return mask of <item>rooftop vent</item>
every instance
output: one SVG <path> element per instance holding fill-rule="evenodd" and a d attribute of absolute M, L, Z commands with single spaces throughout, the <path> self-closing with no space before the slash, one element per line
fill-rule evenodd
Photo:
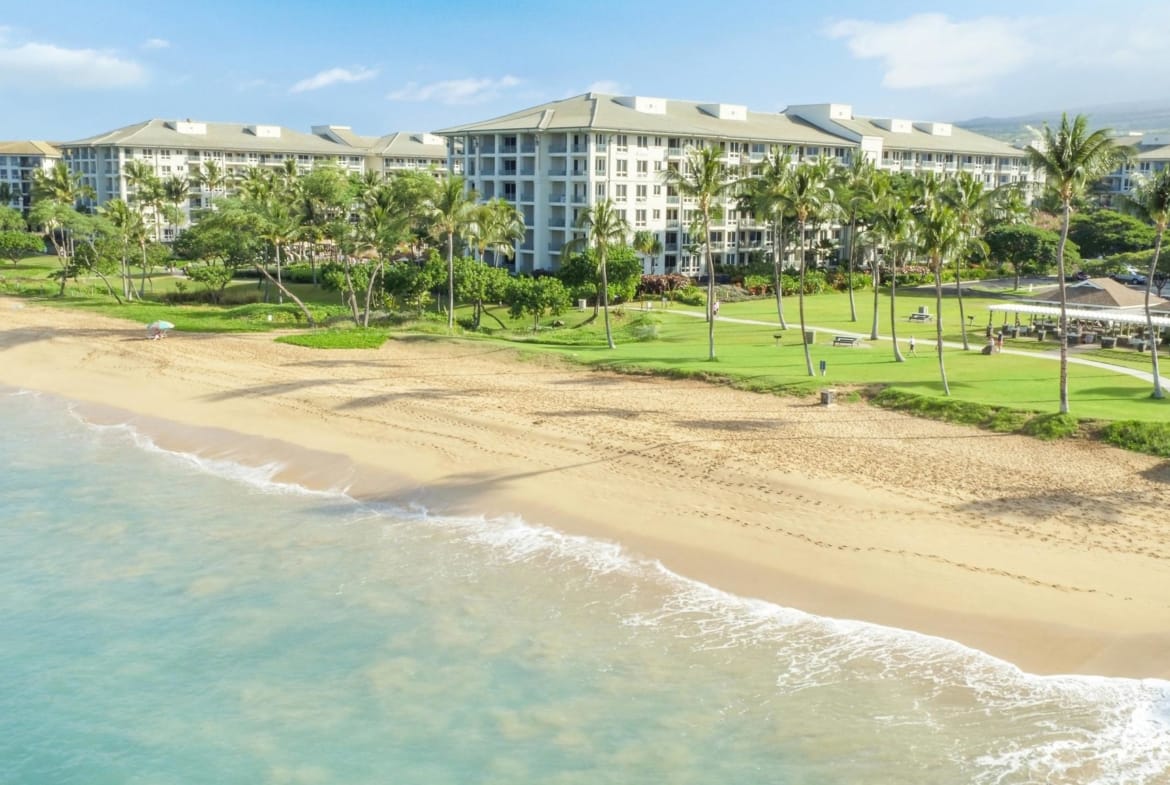
<path fill-rule="evenodd" d="M 616 102 L 642 113 L 661 115 L 666 114 L 667 99 L 638 96 L 625 96 L 616 98 Z"/>
<path fill-rule="evenodd" d="M 742 105 L 720 104 L 700 104 L 698 108 L 704 113 L 722 120 L 746 121 L 747 117 L 747 107 Z"/>
<path fill-rule="evenodd" d="M 446 142 L 445 138 L 434 134 L 425 133 L 411 135 L 412 140 L 425 145 L 445 145 Z"/>
<path fill-rule="evenodd" d="M 952 136 L 952 125 L 948 123 L 934 122 L 917 122 L 913 125 L 919 130 L 934 136 Z"/>
<path fill-rule="evenodd" d="M 180 134 L 197 135 L 206 135 L 207 131 L 206 123 L 196 122 L 187 120 L 168 123 L 166 124 Z"/>
<path fill-rule="evenodd" d="M 246 131 L 251 133 L 259 138 L 281 138 L 281 129 L 279 126 L 265 125 L 252 125 L 244 127 Z"/>
<path fill-rule="evenodd" d="M 912 133 L 913 129 L 913 125 L 912 121 L 900 119 L 874 119 L 874 124 L 892 133 Z"/>

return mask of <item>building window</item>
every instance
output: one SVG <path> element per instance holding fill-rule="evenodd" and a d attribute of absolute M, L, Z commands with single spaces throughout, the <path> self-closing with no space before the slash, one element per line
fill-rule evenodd
<path fill-rule="evenodd" d="M 661 185 L 653 185 L 653 196 L 657 197 L 661 196 L 661 189 L 662 189 Z"/>
<path fill-rule="evenodd" d="M 598 199 L 604 199 L 606 196 L 606 183 L 597 183 L 595 187 L 595 197 Z"/>
<path fill-rule="evenodd" d="M 627 197 L 627 186 L 624 184 L 616 184 L 615 187 L 615 199 L 619 201 L 625 201 Z"/>
<path fill-rule="evenodd" d="M 603 157 L 599 157 L 595 159 L 595 173 L 603 176 L 606 172 L 606 159 Z"/>
<path fill-rule="evenodd" d="M 646 219 L 647 211 L 643 209 L 635 210 L 635 227 L 646 227 Z"/>
<path fill-rule="evenodd" d="M 664 168 L 664 162 L 660 160 L 656 160 L 654 163 L 654 171 L 657 173 L 662 172 Z"/>
<path fill-rule="evenodd" d="M 647 186 L 643 185 L 637 185 L 636 188 L 636 197 L 638 201 L 645 201 L 647 197 Z"/>
<path fill-rule="evenodd" d="M 628 139 L 627 135 L 623 134 L 619 134 L 615 136 L 615 143 L 620 150 L 625 150 L 628 146 Z"/>
<path fill-rule="evenodd" d="M 648 147 L 648 137 L 644 135 L 637 135 L 636 140 L 637 146 L 640 148 L 644 148 Z"/>
<path fill-rule="evenodd" d="M 619 159 L 616 163 L 616 172 L 618 176 L 628 176 L 628 161 L 624 159 Z"/>
<path fill-rule="evenodd" d="M 652 218 L 656 221 L 661 219 L 661 209 L 653 209 L 652 212 Z"/>
<path fill-rule="evenodd" d="M 637 160 L 636 163 L 636 171 L 638 176 L 643 177 L 647 176 L 648 172 L 648 161 L 644 160 Z"/>

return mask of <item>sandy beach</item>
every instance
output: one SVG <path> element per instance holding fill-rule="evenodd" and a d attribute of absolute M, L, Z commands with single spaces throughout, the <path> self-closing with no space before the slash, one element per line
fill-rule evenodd
<path fill-rule="evenodd" d="M 1031 672 L 1170 678 L 1170 468 L 1161 460 L 1086 443 L 1045 443 L 920 420 L 858 404 L 819 405 L 816 400 L 762 396 L 701 383 L 615 375 L 529 358 L 484 342 L 409 338 L 391 341 L 378 350 L 328 352 L 278 344 L 268 335 L 219 336 L 178 333 L 148 342 L 140 325 L 0 297 L 0 385 L 43 391 L 81 402 L 84 416 L 102 422 L 130 421 L 165 447 L 254 464 L 282 463 L 281 478 L 315 487 L 346 487 L 357 496 L 428 507 L 433 513 L 518 514 L 532 522 L 619 542 L 632 552 L 719 588 L 824 615 L 869 621 L 946 637 L 1004 658 Z"/>

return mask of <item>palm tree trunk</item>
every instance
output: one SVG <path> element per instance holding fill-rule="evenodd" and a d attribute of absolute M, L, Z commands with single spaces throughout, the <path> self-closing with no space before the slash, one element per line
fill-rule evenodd
<path fill-rule="evenodd" d="M 366 294 L 362 326 L 368 329 L 374 288 L 379 276 L 382 272 L 384 265 L 384 261 L 379 261 L 372 272 L 368 284 Z"/>
<path fill-rule="evenodd" d="M 857 316 L 855 299 L 853 287 L 853 272 L 856 243 L 856 219 L 851 220 L 849 235 L 850 240 L 849 251 L 847 258 L 847 283 L 851 317 L 850 322 L 857 322 Z"/>
<path fill-rule="evenodd" d="M 709 360 L 713 361 L 716 357 L 715 348 L 715 315 L 714 311 L 715 299 L 715 272 L 713 258 L 710 245 L 710 216 L 709 207 L 705 206 L 703 211 L 704 249 L 708 279 L 708 295 L 707 310 L 709 341 Z"/>
<path fill-rule="evenodd" d="M 311 313 L 305 304 L 294 294 L 285 288 L 281 282 L 276 280 L 261 262 L 254 262 L 253 265 L 261 274 L 266 280 L 274 284 L 282 294 L 286 295 L 295 303 L 305 316 L 307 322 L 310 327 L 315 327 L 316 325 Z"/>
<path fill-rule="evenodd" d="M 1059 414 L 1069 414 L 1068 375 L 1068 326 L 1067 303 L 1067 288 L 1065 274 L 1064 254 L 1068 236 L 1071 213 L 1071 200 L 1065 200 L 1063 204 L 1062 225 L 1057 257 L 1059 297 L 1060 308 L 1059 317 L 1060 341 L 1059 406 Z"/>
<path fill-rule="evenodd" d="M 897 322 L 896 311 L 896 291 L 897 259 L 896 255 L 891 254 L 891 282 L 890 305 L 890 330 L 893 346 L 894 358 L 896 362 L 905 362 L 905 357 L 901 354 L 898 342 L 896 326 Z M 876 295 L 875 297 L 875 323 L 876 321 Z"/>
<path fill-rule="evenodd" d="M 447 234 L 447 244 L 448 290 L 448 330 L 453 333 L 454 323 L 454 285 L 453 262 L 453 240 L 454 232 L 450 230 Z"/>
<path fill-rule="evenodd" d="M 599 254 L 601 281 L 601 286 L 600 299 L 602 302 L 606 339 L 607 345 L 610 350 L 616 348 L 612 335 L 610 320 L 608 297 L 607 266 L 607 254 L 605 249 L 600 249 Z"/>
<path fill-rule="evenodd" d="M 873 316 L 871 328 L 870 340 L 875 341 L 879 339 L 879 316 L 880 294 L 880 266 L 876 252 L 876 245 L 870 248 L 872 253 L 871 272 L 873 291 Z"/>
<path fill-rule="evenodd" d="M 968 342 L 967 327 L 961 283 L 961 263 L 958 256 L 955 261 L 955 280 L 960 319 L 960 323 L 963 347 L 965 351 L 971 349 Z"/>
<path fill-rule="evenodd" d="M 935 318 L 938 361 L 941 381 L 944 394 L 949 397 L 950 393 L 946 372 L 943 351 L 943 322 L 941 309 L 942 297 L 942 286 L 941 275 L 942 261 L 941 257 L 934 260 L 933 264 L 935 281 L 936 305 L 936 314 Z"/>
<path fill-rule="evenodd" d="M 142 265 L 140 281 L 139 295 L 139 299 L 144 299 L 145 296 L 147 261 L 146 242 L 144 238 L 140 244 L 142 255 Z"/>
<path fill-rule="evenodd" d="M 1153 381 L 1154 387 L 1151 398 L 1162 399 L 1164 395 L 1161 385 L 1158 354 L 1160 341 L 1160 329 L 1155 332 L 1152 313 L 1150 309 L 1151 292 L 1165 229 L 1165 225 L 1159 224 L 1157 231 L 1154 252 L 1147 278 L 1145 290 L 1145 311 L 1147 322 L 1147 331 L 1151 340 L 1151 354 Z"/>
<path fill-rule="evenodd" d="M 348 263 L 342 267 L 346 287 L 345 296 L 347 303 L 350 307 L 351 313 L 355 326 L 361 326 L 356 298 L 356 290 L 354 285 L 351 271 Z"/>
<path fill-rule="evenodd" d="M 773 260 L 774 286 L 779 323 L 782 330 L 788 329 L 783 311 L 782 278 L 783 250 L 783 221 L 779 218 L 774 224 Z"/>
<path fill-rule="evenodd" d="M 278 304 L 283 304 L 283 295 L 286 290 L 283 284 L 282 277 L 282 262 L 281 243 L 277 242 L 275 246 L 276 276 L 275 282 L 278 289 Z"/>
<path fill-rule="evenodd" d="M 808 376 L 815 376 L 812 363 L 807 331 L 804 302 L 805 298 L 805 282 L 806 264 L 805 241 L 805 222 L 802 218 L 799 222 L 799 235 L 800 241 L 798 303 L 801 332 L 801 338 Z"/>

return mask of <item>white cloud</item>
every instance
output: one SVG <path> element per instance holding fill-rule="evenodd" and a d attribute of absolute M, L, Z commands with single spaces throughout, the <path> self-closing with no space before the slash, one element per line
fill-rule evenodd
<path fill-rule="evenodd" d="M 164 49 L 169 48 L 171 44 L 168 40 L 160 38 L 151 38 L 142 43 L 142 48 L 147 49 Z"/>
<path fill-rule="evenodd" d="M 624 95 L 628 92 L 625 85 L 614 80 L 600 80 L 592 83 L 586 88 L 586 92 L 589 92 L 612 95 Z"/>
<path fill-rule="evenodd" d="M 499 78 L 470 78 L 440 81 L 424 85 L 412 82 L 388 94 L 387 99 L 394 101 L 432 101 L 450 105 L 483 103 L 498 97 L 503 91 L 520 85 L 523 81 L 509 74 Z"/>
<path fill-rule="evenodd" d="M 326 70 L 298 82 L 290 88 L 290 92 L 296 93 L 320 89 L 334 84 L 359 82 L 374 78 L 378 74 L 378 70 L 359 66 L 352 69 L 338 67 Z"/>
<path fill-rule="evenodd" d="M 0 28 L 0 86 L 21 87 L 33 89 L 60 88 L 114 88 L 138 85 L 147 81 L 147 72 L 139 63 L 122 58 L 111 52 L 91 49 L 71 49 L 41 42 L 10 43 L 7 39 L 11 32 L 10 28 Z"/>
<path fill-rule="evenodd" d="M 1001 77 L 1017 72 L 1044 55 L 1042 42 L 1028 39 L 1035 26 L 1031 20 L 988 17 L 964 21 L 952 21 L 943 14 L 920 14 L 889 23 L 853 19 L 839 20 L 828 25 L 825 32 L 830 38 L 844 38 L 850 52 L 859 59 L 880 59 L 884 71 L 881 85 L 895 89 L 924 88 L 947 88 L 978 89 Z"/>

